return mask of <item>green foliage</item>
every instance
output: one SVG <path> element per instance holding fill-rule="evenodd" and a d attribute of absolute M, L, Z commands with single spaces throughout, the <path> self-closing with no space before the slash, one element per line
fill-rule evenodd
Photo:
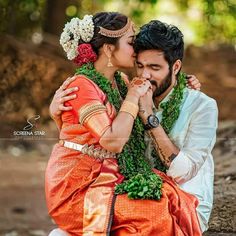
<path fill-rule="evenodd" d="M 14 1 L 8 0 L 0 0 L 0 20 L 1 18 L 0 32 L 22 36 L 28 35 L 29 34 L 33 32 L 36 28 L 40 28 L 40 27 L 42 23 L 42 12 L 44 8 L 45 4 L 45 0 L 18 0 Z"/>
<path fill-rule="evenodd" d="M 63 20 L 59 22 L 58 18 L 45 16 L 46 6 L 49 6 L 56 11 L 55 15 L 60 15 L 60 19 L 69 19 L 76 16 L 82 17 L 85 14 L 93 14 L 99 11 L 118 11 L 130 16 L 135 23 L 139 26 L 152 19 L 157 19 L 163 16 L 173 18 L 174 15 L 187 20 L 180 23 L 179 28 L 183 27 L 184 34 L 186 27 L 191 29 L 191 35 L 194 35 L 192 43 L 204 44 L 210 42 L 236 44 L 236 4 L 235 0 L 174 0 L 167 1 L 173 5 L 172 9 L 168 8 L 160 8 L 168 2 L 163 0 L 124 0 L 120 1 L 110 0 L 98 0 L 94 1 L 86 0 L 79 0 L 67 1 L 62 4 L 57 4 L 58 7 L 48 0 L 0 0 L 0 32 L 26 37 L 31 36 L 32 32 L 42 30 L 46 24 L 50 29 L 57 28 L 58 30 L 51 33 L 59 34 L 60 28 L 63 28 L 62 24 Z M 196 10 L 199 17 L 195 18 L 192 15 L 191 10 Z"/>
<path fill-rule="evenodd" d="M 153 12 L 153 8 L 158 2 L 158 0 L 140 0 L 136 1 L 130 0 L 124 0 L 124 5 L 125 7 L 129 6 L 128 11 L 126 11 L 126 14 L 130 16 L 133 21 L 138 25 L 140 26 L 145 22 L 146 14 L 155 13 Z"/>
<path fill-rule="evenodd" d="M 161 104 L 161 108 L 163 109 L 162 116 L 162 123 L 161 121 L 162 126 L 167 134 L 169 134 L 179 116 L 180 111 L 180 107 L 182 103 L 184 89 L 186 86 L 186 74 L 181 72 L 179 73 L 178 79 L 177 86 L 175 86 L 170 98 L 167 102 Z"/>
<path fill-rule="evenodd" d="M 161 191 L 158 190 L 161 189 L 163 183 L 161 177 L 154 173 L 149 173 L 146 175 L 138 174 L 132 177 L 128 180 L 122 183 L 116 187 L 116 193 L 119 194 L 128 193 L 128 197 L 131 199 L 152 199 L 157 200 L 161 198 Z"/>
<path fill-rule="evenodd" d="M 200 20 L 194 21 L 188 16 L 188 20 L 192 22 L 192 27 L 193 25 L 194 30 L 198 36 L 198 40 L 201 44 L 209 42 L 219 43 L 223 43 L 236 44 L 236 4 L 235 0 L 200 0 L 196 1 L 188 0 L 181 0 L 176 2 L 177 6 L 185 13 L 192 7 L 198 6 L 202 16 Z"/>
<path fill-rule="evenodd" d="M 132 199 L 160 199 L 161 195 L 162 180 L 158 175 L 154 174 L 150 162 L 145 158 L 146 145 L 144 138 L 145 133 L 144 126 L 140 118 L 138 116 L 135 120 L 131 135 L 127 143 L 120 154 L 118 154 L 118 160 L 120 171 L 125 177 L 125 181 L 116 187 L 116 194 L 128 193 L 128 196 Z M 76 74 L 81 74 L 86 76 L 98 85 L 107 96 L 110 103 L 114 105 L 117 111 L 121 106 L 120 94 L 124 100 L 127 93 L 127 88 L 119 73 L 114 74 L 119 90 L 112 88 L 111 82 L 98 72 L 94 68 L 93 64 L 86 64 L 76 70 Z M 168 102 L 162 104 L 164 109 L 163 114 L 163 119 L 161 123 L 167 134 L 169 133 L 178 118 L 183 96 L 183 91 L 186 85 L 186 76 L 184 73 L 180 73 L 177 85 L 176 85 Z M 161 161 L 156 150 L 153 150 L 152 155 L 155 162 L 155 168 L 162 171 L 166 170 Z"/>
<path fill-rule="evenodd" d="M 203 32 L 203 36 L 206 40 L 207 41 L 211 41 L 226 42 L 229 40 L 230 43 L 235 44 L 236 42 L 236 5 L 235 1 L 231 0 L 223 0 L 225 1 L 219 0 L 204 0 L 203 3 L 204 21 L 205 25 L 205 29 Z"/>
<path fill-rule="evenodd" d="M 161 192 L 162 182 L 161 178 L 152 172 L 152 168 L 149 162 L 146 160 L 145 155 L 146 145 L 144 139 L 144 127 L 140 118 L 136 118 L 129 140 L 124 147 L 122 152 L 118 156 L 118 160 L 120 171 L 125 177 L 125 181 L 121 184 L 116 186 L 116 194 L 127 193 L 130 198 L 135 199 L 154 199 L 158 200 L 161 196 Z M 119 96 L 119 92 L 117 89 L 113 89 L 111 83 L 105 77 L 95 70 L 92 64 L 86 64 L 76 70 L 76 74 L 81 74 L 86 76 L 97 84 L 107 96 L 109 101 L 114 105 L 117 110 L 119 110 L 121 106 L 121 101 Z M 115 78 L 119 88 L 122 98 L 125 98 L 127 92 L 127 88 L 124 82 L 121 78 L 120 73 L 116 73 Z"/>

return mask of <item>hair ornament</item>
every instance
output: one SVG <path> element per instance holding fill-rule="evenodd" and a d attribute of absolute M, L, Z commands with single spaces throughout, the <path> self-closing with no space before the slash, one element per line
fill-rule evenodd
<path fill-rule="evenodd" d="M 126 33 L 130 28 L 131 24 L 133 24 L 129 18 L 128 19 L 126 25 L 122 28 L 118 30 L 112 30 L 106 29 L 100 26 L 100 28 L 99 26 L 100 30 L 99 33 L 104 36 L 108 37 L 115 38 L 121 37 L 126 34 Z"/>
<path fill-rule="evenodd" d="M 67 55 L 67 59 L 71 60 L 75 59 L 78 55 L 78 50 L 77 50 L 80 38 L 81 39 L 86 43 L 90 42 L 93 37 L 94 33 L 94 29 L 93 16 L 91 15 L 85 15 L 82 20 L 77 17 L 71 19 L 71 21 L 67 23 L 66 24 L 61 35 L 60 39 L 60 43 L 62 46 Z"/>

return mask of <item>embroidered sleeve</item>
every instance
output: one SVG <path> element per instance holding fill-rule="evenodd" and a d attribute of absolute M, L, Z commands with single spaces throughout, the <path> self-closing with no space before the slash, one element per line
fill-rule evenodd
<path fill-rule="evenodd" d="M 75 123 L 80 123 L 84 125 L 91 133 L 94 136 L 99 140 L 100 138 L 106 130 L 110 126 L 112 122 L 107 112 L 107 109 L 103 102 L 104 93 L 90 80 L 82 76 L 77 76 L 79 77 L 68 86 L 73 87 L 77 86 L 79 89 L 75 94 L 77 95 L 76 99 L 68 101 L 66 105 L 72 106 L 75 119 Z"/>
<path fill-rule="evenodd" d="M 93 101 L 83 106 L 78 110 L 79 122 L 89 129 L 93 134 L 95 137 L 99 139 L 110 126 L 112 122 L 107 113 L 107 110 L 105 106 L 98 101 Z"/>

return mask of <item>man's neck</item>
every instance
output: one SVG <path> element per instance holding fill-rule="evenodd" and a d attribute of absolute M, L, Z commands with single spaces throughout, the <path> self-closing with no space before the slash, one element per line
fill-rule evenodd
<path fill-rule="evenodd" d="M 171 85 L 169 87 L 165 92 L 158 96 L 154 98 L 154 104 L 157 109 L 158 107 L 161 102 L 169 93 L 176 84 L 177 82 L 177 78 L 173 78 L 172 81 Z"/>

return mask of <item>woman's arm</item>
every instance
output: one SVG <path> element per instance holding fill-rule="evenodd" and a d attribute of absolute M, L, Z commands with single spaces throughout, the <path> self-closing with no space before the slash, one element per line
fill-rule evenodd
<path fill-rule="evenodd" d="M 116 117 L 112 120 L 109 115 L 110 113 L 108 107 L 104 103 L 104 95 L 100 89 L 90 80 L 83 76 L 77 76 L 77 79 L 69 85 L 70 88 L 78 86 L 79 90 L 72 93 L 76 94 L 77 98 L 66 102 L 64 106 L 71 106 L 72 108 L 71 113 L 73 114 L 74 124 L 78 123 L 81 124 L 90 131 L 91 135 L 93 135 L 98 141 L 103 148 L 109 151 L 117 153 L 122 151 L 123 147 L 128 140 L 131 133 L 134 121 L 138 112 L 139 107 L 138 106 L 139 98 L 145 94 L 147 90 L 151 88 L 151 83 L 147 80 L 141 80 L 141 84 L 137 85 L 133 83 L 130 84 L 127 95 L 121 106 L 121 108 Z"/>
<path fill-rule="evenodd" d="M 101 137 L 99 142 L 101 146 L 108 150 L 112 152 L 119 153 L 121 152 L 124 146 L 129 139 L 130 134 L 131 134 L 135 117 L 128 112 L 130 111 L 119 111 L 118 115 L 117 115 L 110 126 Z M 138 111 L 138 105 L 140 94 L 136 91 L 134 89 L 130 89 L 123 103 L 128 102 L 137 106 L 137 113 Z"/>
<path fill-rule="evenodd" d="M 151 89 L 151 83 L 147 80 L 141 80 L 142 84 L 135 85 L 135 83 L 131 83 L 129 87 L 127 95 L 121 106 L 120 110 L 117 115 L 113 121 L 109 120 L 107 113 L 105 112 L 101 114 L 95 114 L 94 116 L 92 113 L 84 123 L 81 121 L 84 125 L 86 127 L 96 136 L 98 137 L 100 145 L 107 150 L 113 152 L 117 153 L 121 152 L 124 146 L 128 140 L 132 130 L 134 121 L 137 115 L 139 109 L 138 105 L 139 99 L 142 96 L 146 93 L 148 89 Z M 98 121 L 103 124 L 103 127 L 100 127 Z M 136 81 L 141 79 L 135 78 Z M 88 94 L 88 89 L 85 93 Z M 81 115 L 80 111 L 78 115 Z"/>
<path fill-rule="evenodd" d="M 187 84 L 188 88 L 196 90 L 200 90 L 201 88 L 201 84 L 199 80 L 197 79 L 195 75 L 187 75 Z"/>

